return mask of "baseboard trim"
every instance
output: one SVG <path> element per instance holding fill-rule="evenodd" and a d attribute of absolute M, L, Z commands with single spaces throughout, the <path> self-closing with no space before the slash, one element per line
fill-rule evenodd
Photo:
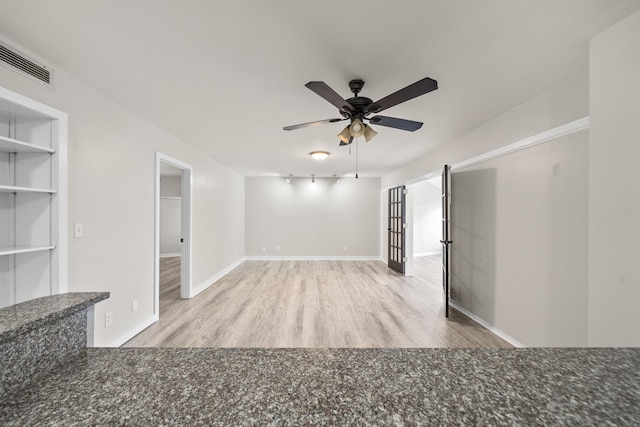
<path fill-rule="evenodd" d="M 193 298 L 194 297 L 205 290 L 226 275 L 237 267 L 243 262 L 245 261 L 245 257 L 242 257 L 221 271 L 194 288 L 192 288 L 190 293 L 189 298 Z"/>
<path fill-rule="evenodd" d="M 104 347 L 119 347 L 121 346 L 160 319 L 158 315 L 154 315 L 136 326 Z M 241 258 L 229 266 L 222 271 L 192 290 L 190 297 L 190 299 L 206 289 L 234 269 L 244 261 L 244 258 Z"/>
<path fill-rule="evenodd" d="M 181 255 L 181 253 L 167 253 L 163 254 L 160 254 L 159 256 L 160 258 L 169 257 L 180 257 Z"/>
<path fill-rule="evenodd" d="M 476 322 L 515 347 L 520 348 L 525 348 L 526 346 L 513 338 L 499 329 L 492 325 L 475 315 L 471 313 L 467 310 L 454 303 L 450 303 L 451 306 Z"/>
<path fill-rule="evenodd" d="M 141 332 L 159 320 L 159 315 L 154 315 L 136 326 L 125 333 L 115 340 L 110 343 L 105 346 L 107 347 L 119 347 L 121 346 Z"/>
<path fill-rule="evenodd" d="M 370 260 L 377 261 L 383 261 L 379 256 L 248 256 L 244 258 L 247 260 L 271 261 L 275 261 L 302 260 L 300 261 L 311 260 L 317 261 L 324 260 L 333 260 L 356 261 L 366 261 Z"/>

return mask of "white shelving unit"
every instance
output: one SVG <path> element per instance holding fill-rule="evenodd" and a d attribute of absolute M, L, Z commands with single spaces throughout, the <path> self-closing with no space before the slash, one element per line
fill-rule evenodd
<path fill-rule="evenodd" d="M 0 87 L 0 308 L 31 299 L 67 291 L 67 207 L 66 189 L 67 183 L 66 162 L 67 114 L 16 93 Z"/>

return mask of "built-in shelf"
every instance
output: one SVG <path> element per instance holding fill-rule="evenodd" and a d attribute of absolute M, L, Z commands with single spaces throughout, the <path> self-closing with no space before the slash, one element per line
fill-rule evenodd
<path fill-rule="evenodd" d="M 0 307 L 10 306 L 28 299 L 49 296 L 66 291 L 68 278 L 67 267 L 67 198 L 66 185 L 67 181 L 66 158 L 67 114 L 0 86 Z"/>
<path fill-rule="evenodd" d="M 35 252 L 46 251 L 50 250 L 55 249 L 55 246 L 16 246 L 12 247 L 0 247 L 0 256 L 13 255 L 17 254 Z"/>
<path fill-rule="evenodd" d="M 26 187 L 0 185 L 0 192 L 21 193 L 48 193 L 53 194 L 57 192 L 56 190 L 52 189 L 45 189 Z"/>
<path fill-rule="evenodd" d="M 37 146 L 29 143 L 2 136 L 0 136 L 0 152 L 25 153 L 48 153 L 52 154 L 56 151 L 50 148 Z"/>

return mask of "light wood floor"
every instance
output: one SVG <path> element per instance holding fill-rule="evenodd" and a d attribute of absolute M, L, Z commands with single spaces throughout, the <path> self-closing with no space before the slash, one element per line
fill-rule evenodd
<path fill-rule="evenodd" d="M 160 260 L 160 273 L 159 277 L 160 295 L 160 312 L 162 316 L 175 302 L 180 301 L 180 286 L 181 258 L 179 257 L 162 257 Z"/>
<path fill-rule="evenodd" d="M 415 259 L 415 277 L 403 277 L 387 268 L 386 263 L 378 261 L 246 261 L 222 279 L 191 300 L 182 300 L 179 296 L 179 258 L 164 258 L 160 268 L 167 271 L 161 285 L 160 320 L 124 345 L 130 347 L 142 346 L 153 347 L 449 347 L 511 347 L 508 343 L 453 309 L 449 321 L 444 318 L 440 282 L 440 257 L 420 257 Z"/>

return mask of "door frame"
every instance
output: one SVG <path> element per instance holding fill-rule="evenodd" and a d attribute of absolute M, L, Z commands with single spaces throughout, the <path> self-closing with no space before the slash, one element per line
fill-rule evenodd
<path fill-rule="evenodd" d="M 441 187 L 442 203 L 442 210 L 441 214 L 442 220 L 442 250 L 442 279 L 443 295 L 445 310 L 445 317 L 449 318 L 450 298 L 450 292 L 451 264 L 450 260 L 451 256 L 451 244 L 453 243 L 451 239 L 451 217 L 450 213 L 451 209 L 451 167 L 444 164 L 442 174 L 442 183 Z"/>
<path fill-rule="evenodd" d="M 192 166 L 186 163 L 157 151 L 155 154 L 155 199 L 154 218 L 155 226 L 154 249 L 154 315 L 159 317 L 159 313 L 160 253 L 160 188 L 161 166 L 162 163 L 181 169 L 181 233 L 183 241 L 180 249 L 181 257 L 181 275 L 180 294 L 181 298 L 191 298 L 191 254 L 192 220 Z"/>

